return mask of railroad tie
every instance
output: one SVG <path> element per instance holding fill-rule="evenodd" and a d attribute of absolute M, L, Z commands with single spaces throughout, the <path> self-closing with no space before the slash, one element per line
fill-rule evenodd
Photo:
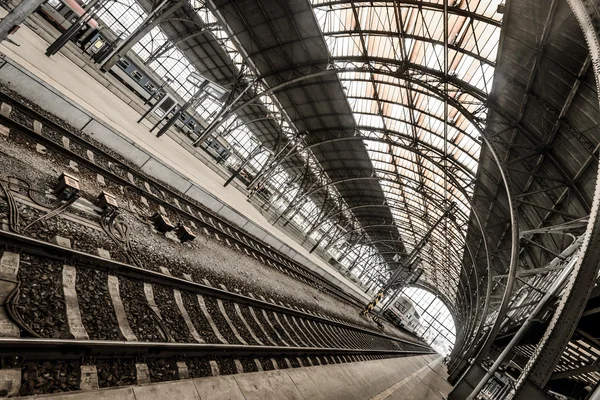
<path fill-rule="evenodd" d="M 95 390 L 99 389 L 99 383 L 98 378 L 97 369 L 96 365 L 80 365 L 80 381 L 79 386 L 82 391 Z"/>
<path fill-rule="evenodd" d="M 153 311 L 156 315 L 156 316 L 162 320 L 162 316 L 154 298 L 153 288 L 151 284 L 149 283 L 144 283 L 144 294 L 146 298 L 147 302 L 149 306 Z"/>
<path fill-rule="evenodd" d="M 82 322 L 81 314 L 77 295 L 75 287 L 76 279 L 76 268 L 72 266 L 64 265 L 62 273 L 63 292 L 64 294 L 67 318 L 67 321 L 70 333 L 73 338 L 80 340 L 89 340 L 89 336 Z"/>
<path fill-rule="evenodd" d="M 311 344 L 307 341 L 305 335 L 304 337 L 304 332 L 302 332 L 298 326 L 296 330 L 290 320 L 293 317 L 288 318 L 287 314 L 282 314 L 283 319 L 289 328 L 290 332 L 294 332 L 296 335 L 301 345 L 306 347 L 310 345 Z"/>
<path fill-rule="evenodd" d="M 255 311 L 252 306 L 248 306 L 249 311 L 255 322 L 257 324 L 259 328 L 267 339 L 273 346 L 274 346 L 278 345 L 276 343 L 267 332 L 262 323 L 258 318 L 256 315 Z M 250 297 L 254 298 L 256 297 L 252 293 L 248 293 L 249 298 Z"/>
<path fill-rule="evenodd" d="M 215 360 L 210 360 L 209 363 L 211 370 L 211 375 L 214 376 L 219 376 L 220 374 L 220 369 L 218 365 Z"/>
<path fill-rule="evenodd" d="M 137 341 L 137 338 L 133 332 L 131 328 L 127 319 L 122 301 L 120 294 L 119 285 L 119 281 L 117 277 L 109 274 L 108 279 L 108 289 L 111 299 L 117 320 L 120 332 L 123 338 L 128 341 Z"/>
<path fill-rule="evenodd" d="M 68 137 L 64 136 L 63 135 L 61 139 L 63 147 L 68 150 L 70 150 L 70 141 Z"/>
<path fill-rule="evenodd" d="M 234 359 L 234 363 L 236 370 L 237 373 L 239 374 L 244 373 L 244 370 L 242 365 L 239 359 Z"/>
<path fill-rule="evenodd" d="M 252 337 L 259 345 L 263 345 L 264 344 L 256 335 L 248 323 L 243 315 L 239 306 L 237 303 L 234 303 L 234 307 L 237 314 L 240 319 Z"/>
<path fill-rule="evenodd" d="M 269 342 L 274 346 L 276 346 L 276 343 L 266 331 L 263 325 L 256 315 L 255 311 L 252 307 L 248 307 L 251 315 L 253 318 L 255 322 L 259 327 Z"/>
<path fill-rule="evenodd" d="M 176 363 L 178 374 L 178 378 L 181 379 L 189 379 L 190 377 L 189 371 L 187 365 L 184 361 L 177 361 Z"/>
<path fill-rule="evenodd" d="M 217 303 L 219 310 L 225 319 L 228 325 L 232 331 L 237 340 L 241 343 L 245 345 L 249 344 L 242 338 L 237 329 L 226 312 L 223 301 L 221 299 L 217 299 Z"/>
<path fill-rule="evenodd" d="M 277 313 L 274 312 L 272 313 L 274 317 L 276 322 L 281 328 L 286 335 L 287 337 L 294 346 L 299 347 L 299 344 L 293 339 L 289 333 L 285 328 L 278 316 Z"/>
<path fill-rule="evenodd" d="M 42 130 L 43 126 L 41 122 L 37 120 L 34 120 L 33 123 L 33 131 L 36 133 L 41 135 L 42 134 Z"/>
<path fill-rule="evenodd" d="M 22 379 L 22 375 L 21 368 L 7 368 L 5 369 L 0 369 L 0 390 L 5 392 L 5 396 L 11 397 L 15 397 L 19 395 Z"/>
<path fill-rule="evenodd" d="M 181 294 L 180 290 L 174 289 L 173 291 L 176 304 L 178 308 L 180 313 L 184 320 L 193 338 L 199 343 L 205 343 L 203 339 L 201 338 L 192 322 L 186 309 L 185 308 Z"/>
<path fill-rule="evenodd" d="M 263 371 L 263 367 L 259 360 L 257 359 L 255 359 L 253 360 L 256 366 L 258 372 L 262 372 Z"/>
<path fill-rule="evenodd" d="M 136 375 L 137 383 L 138 385 L 147 384 L 151 383 L 149 369 L 146 363 L 137 363 L 135 364 L 136 370 Z"/>
<path fill-rule="evenodd" d="M 9 104 L 4 102 L 0 104 L 0 115 L 9 118 L 12 112 L 13 107 Z"/>
<path fill-rule="evenodd" d="M 323 346 L 323 344 L 318 340 L 318 336 L 316 334 L 310 323 L 310 321 L 298 318 L 299 324 L 301 324 L 304 328 L 304 329 L 308 334 L 312 340 L 311 341 L 313 342 L 313 346 Z"/>
<path fill-rule="evenodd" d="M 10 134 L 10 128 L 7 127 L 1 124 L 0 125 L 0 135 L 4 137 L 4 138 L 8 138 Z"/>
<path fill-rule="evenodd" d="M 223 336 L 220 332 L 213 320 L 212 317 L 208 311 L 204 299 L 201 295 L 197 295 L 198 302 L 202 313 L 207 320 L 213 332 L 219 341 L 220 341 L 224 344 L 228 344 L 228 342 Z"/>
<path fill-rule="evenodd" d="M 269 318 L 266 312 L 267 311 L 263 309 L 262 311 L 261 309 L 264 318 L 267 322 L 268 324 L 281 342 L 286 346 L 290 346 L 282 337 L 279 332 Z M 279 325 L 287 336 L 287 332 L 283 328 L 280 322 Z M 262 296 L 260 296 L 261 300 L 265 301 L 266 302 L 265 298 Z M 251 297 L 254 297 L 254 295 L 250 294 Z M 272 314 L 276 317 L 275 313 Z"/>
<path fill-rule="evenodd" d="M 18 273 L 20 262 L 20 254 L 12 252 L 5 251 L 0 259 L 0 337 L 20 337 L 20 330 L 18 326 L 12 322 L 7 313 L 5 306 L 5 302 L 11 293 L 16 289 L 18 280 Z"/>

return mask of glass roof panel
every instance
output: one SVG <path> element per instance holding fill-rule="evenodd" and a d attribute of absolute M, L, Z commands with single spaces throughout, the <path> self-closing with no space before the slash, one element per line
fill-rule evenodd
<path fill-rule="evenodd" d="M 469 121 L 486 119 L 484 102 L 492 83 L 502 16 L 496 12 L 497 0 L 448 1 L 448 16 L 447 31 L 444 26 L 444 0 L 411 2 L 379 1 L 310 0 L 329 49 L 332 63 L 344 71 L 338 74 L 345 91 L 361 135 L 365 137 L 367 148 L 396 222 L 409 252 L 442 213 L 450 200 L 457 205 L 457 224 L 443 223 L 421 254 L 425 268 L 424 278 L 433 284 L 450 280 L 455 284 L 444 294 L 454 301 L 470 210 L 471 184 L 477 171 L 481 143 L 478 129 Z M 444 45 L 445 41 L 449 47 L 446 54 Z"/>

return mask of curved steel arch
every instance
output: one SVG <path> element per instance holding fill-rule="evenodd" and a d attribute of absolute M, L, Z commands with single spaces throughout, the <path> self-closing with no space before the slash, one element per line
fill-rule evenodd
<path fill-rule="evenodd" d="M 476 279 L 475 280 L 476 284 L 479 285 L 477 277 L 478 276 L 477 267 L 477 261 L 474 254 L 470 248 L 465 236 L 460 229 L 457 221 L 451 219 L 451 223 L 457 226 L 457 231 L 460 236 L 461 237 L 456 239 L 462 239 L 468 251 L 472 261 Z M 381 240 L 376 240 L 364 243 L 362 243 L 363 246 L 367 246 L 386 241 L 390 241 L 390 239 L 383 239 Z M 440 210 L 442 209 L 440 204 L 434 203 L 434 206 Z M 391 206 L 387 206 L 391 208 L 396 208 L 400 209 L 400 207 L 389 205 Z M 389 252 L 379 252 L 378 256 Z M 462 268 L 458 275 L 462 277 Z M 388 253 L 390 254 L 398 253 L 393 251 Z M 422 233 L 426 233 L 426 231 L 422 231 Z"/>
<path fill-rule="evenodd" d="M 513 252 L 512 250 L 511 255 L 510 272 L 514 269 L 516 264 L 514 254 L 516 253 L 515 246 L 514 233 L 518 227 L 516 227 L 516 217 L 514 212 L 514 208 L 512 203 L 511 192 L 510 186 L 506 178 L 505 172 L 496 154 L 493 150 L 493 147 L 490 142 L 489 144 L 493 154 L 492 157 L 499 166 L 501 173 L 501 177 L 505 185 L 505 189 L 507 193 L 508 200 L 511 219 L 511 224 L 513 228 Z M 479 119 L 473 117 L 469 119 L 467 115 L 467 119 L 476 127 L 474 128 L 481 130 L 481 126 L 479 124 Z M 445 98 L 452 102 L 452 99 L 447 94 Z M 464 114 L 465 108 L 457 109 Z M 425 85 L 425 82 L 421 81 L 420 85 Z M 507 288 L 507 293 L 511 290 Z M 212 129 L 216 129 L 213 125 Z M 434 72 L 432 75 L 436 75 Z M 474 98 L 478 98 L 475 95 Z"/>
<path fill-rule="evenodd" d="M 345 30 L 326 32 L 322 33 L 324 37 L 335 36 L 339 35 L 351 37 L 354 35 L 362 34 L 373 35 L 388 36 L 390 32 L 372 29 L 361 29 L 360 31 L 350 30 Z M 448 48 L 460 53 L 471 57 L 476 60 L 489 65 L 495 68 L 495 62 L 457 45 L 452 44 L 448 44 Z M 433 44 L 443 46 L 445 42 L 422 36 L 413 34 L 403 33 L 404 38 Z"/>
<path fill-rule="evenodd" d="M 480 322 L 477 328 L 475 335 L 472 335 L 472 337 L 477 337 L 483 328 L 483 324 L 485 320 L 489 306 L 489 300 L 491 293 L 491 274 L 488 274 L 488 278 L 487 291 L 485 299 L 484 309 L 481 316 L 479 320 Z M 482 237 L 484 248 L 484 253 L 486 257 L 488 268 L 488 270 L 491 270 L 490 263 L 490 258 L 487 241 L 487 236 L 483 230 L 480 218 L 476 210 L 469 201 L 469 204 L 471 211 L 475 217 L 479 227 Z M 465 195 L 466 200 L 470 198 Z M 432 192 L 438 195 L 440 193 Z M 390 173 L 388 170 L 384 172 Z M 386 207 L 391 208 L 387 204 Z M 462 213 L 462 209 L 458 211 Z M 457 187 L 461 188 L 458 184 Z M 376 206 L 380 206 L 378 203 Z M 335 216 L 333 215 L 328 217 Z"/>
<path fill-rule="evenodd" d="M 469 112 L 455 99 L 449 96 L 445 96 L 436 88 L 432 87 L 424 82 L 419 81 L 414 83 L 422 85 L 433 92 L 438 94 L 441 98 L 446 97 L 455 107 L 460 112 L 465 116 L 480 133 L 482 139 L 490 149 L 491 155 L 499 169 L 504 188 L 507 194 L 508 206 L 508 211 L 510 216 L 511 234 L 511 253 L 509 267 L 509 272 L 504 294 L 502 298 L 500 308 L 494 323 L 487 336 L 482 348 L 483 351 L 490 346 L 498 332 L 507 309 L 515 279 L 518 259 L 518 229 L 516 209 L 512 197 L 512 192 L 510 182 L 508 181 L 506 172 L 498 156 L 492 143 L 485 133 L 484 129 L 479 125 L 479 121 Z M 515 127 L 522 131 L 524 128 L 517 124 Z M 392 75 L 390 72 L 386 74 Z M 410 78 L 405 79 L 410 81 Z"/>
<path fill-rule="evenodd" d="M 342 68 L 329 66 L 332 68 L 309 73 L 280 83 L 272 87 L 268 88 L 222 115 L 220 119 L 212 122 L 198 139 L 194 143 L 194 147 L 202 143 L 204 138 L 220 126 L 225 120 L 245 107 L 254 103 L 262 97 L 273 93 L 305 80 L 342 72 L 360 72 L 360 68 Z M 451 82 L 466 93 L 470 93 L 474 98 L 478 98 L 483 102 L 486 98 L 486 94 L 479 89 L 468 84 L 462 80 L 450 77 Z M 415 64 L 409 64 L 409 68 L 415 70 L 419 70 L 425 74 L 429 74 L 438 78 L 443 78 L 438 71 Z M 277 72 L 261 75 L 255 79 L 262 81 L 271 76 L 279 75 L 284 72 L 289 72 L 289 68 L 284 71 Z M 372 68 L 367 68 L 364 72 L 384 74 L 397 77 L 398 75 L 389 71 L 376 71 Z M 390 59 L 381 59 L 381 63 L 402 66 L 401 63 Z M 334 61 L 353 62 L 345 58 L 335 58 L 331 57 L 330 61 Z M 314 69 L 314 64 L 303 66 L 297 66 L 296 69 Z M 354 62 L 365 62 L 364 58 L 357 58 Z M 377 61 L 376 59 L 368 58 L 371 61 Z M 449 100 L 454 99 L 450 96 L 447 96 Z M 398 77 L 403 79 L 409 79 L 404 77 Z M 391 63 L 383 62 L 387 60 Z"/>
<path fill-rule="evenodd" d="M 483 127 L 479 125 L 479 118 L 462 106 L 458 100 L 451 96 L 445 97 L 440 89 L 436 88 L 421 80 L 408 77 L 399 77 L 395 74 L 391 72 L 378 70 L 376 74 L 388 75 L 412 83 L 422 86 L 433 93 L 423 93 L 429 96 L 436 93 L 438 97 L 432 96 L 442 101 L 446 97 L 453 107 L 467 119 L 475 129 L 483 133 Z M 520 123 L 511 119 L 507 114 L 492 103 L 486 103 L 486 108 L 491 110 L 511 124 L 511 128 L 515 129 L 524 134 L 525 138 L 534 146 L 538 143 L 534 135 L 525 127 Z M 550 154 L 546 152 L 545 156 L 554 168 L 558 171 L 565 182 L 569 182 L 570 178 L 566 173 L 559 162 Z M 568 186 L 577 196 L 579 200 L 585 203 L 585 197 L 575 185 L 571 184 Z M 369 68 L 365 69 L 352 69 L 352 71 L 373 72 Z M 394 86 L 404 87 L 399 84 Z M 414 87 L 408 90 L 415 90 Z M 413 125 L 412 123 L 406 122 L 408 124 Z M 367 127 L 373 129 L 376 127 Z"/>
<path fill-rule="evenodd" d="M 404 144 L 374 137 L 362 136 L 358 135 L 358 136 L 334 138 L 330 139 L 326 139 L 316 143 L 307 144 L 304 148 L 298 149 L 298 152 L 328 144 L 345 141 L 364 141 L 366 140 L 374 142 L 378 142 L 403 149 L 417 151 L 413 147 L 409 147 Z M 450 159 L 449 161 L 466 174 L 474 178 L 473 173 L 454 159 Z M 418 142 L 419 145 L 432 152 L 437 153 L 440 157 L 444 156 L 440 149 L 435 148 L 424 142 Z M 372 127 L 359 127 L 358 129 L 368 131 L 385 133 L 384 129 Z M 404 137 L 397 135 L 397 137 L 412 141 L 412 137 L 408 136 Z M 419 156 L 432 158 L 419 152 Z M 314 134 L 321 131 L 313 131 Z M 396 132 L 390 132 L 395 136 Z M 291 156 L 284 158 L 284 160 Z"/>
<path fill-rule="evenodd" d="M 454 182 L 455 186 L 463 195 L 467 201 L 470 197 L 468 193 L 466 193 L 460 182 L 456 181 L 452 175 L 449 175 L 449 179 Z M 428 156 L 418 152 L 418 155 L 426 159 L 435 166 L 441 170 L 443 170 L 442 165 L 437 161 Z M 347 138 L 334 139 L 321 142 L 308 146 L 313 147 L 319 145 L 330 143 L 333 141 L 344 140 L 356 140 L 360 138 L 359 137 Z M 391 175 L 395 175 L 394 173 L 389 171 L 376 168 L 372 168 L 374 172 L 381 172 L 386 173 Z M 399 144 L 393 144 L 408 151 L 417 152 L 416 150 L 409 147 L 404 147 Z M 378 176 L 378 180 L 386 180 L 383 178 Z M 399 158 L 406 159 L 397 155 L 395 156 Z M 411 179 L 405 176 L 404 176 L 402 177 L 406 179 Z M 386 141 L 380 140 L 384 143 L 389 143 Z M 429 170 L 433 173 L 436 171 Z M 378 140 L 373 139 L 374 142 Z M 492 194 L 487 193 L 488 196 Z"/>

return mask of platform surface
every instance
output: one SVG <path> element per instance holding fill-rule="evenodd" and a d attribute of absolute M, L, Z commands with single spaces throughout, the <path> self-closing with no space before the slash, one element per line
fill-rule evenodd
<path fill-rule="evenodd" d="M 24 397 L 25 399 L 78 400 L 107 400 L 111 399 L 130 400 L 284 400 L 444 400 L 452 387 L 445 380 L 445 370 L 439 355 L 431 355 L 310 367 L 203 378 L 140 386 L 56 395 L 47 395 Z"/>
<path fill-rule="evenodd" d="M 224 180 L 205 164 L 167 135 L 157 138 L 148 129 L 149 123 L 145 121 L 141 124 L 136 124 L 141 114 L 117 96 L 69 59 L 60 53 L 49 58 L 44 55 L 48 43 L 26 26 L 22 26 L 11 38 L 21 46 L 17 46 L 9 43 L 0 43 L 0 51 L 9 57 L 31 73 L 48 84 L 66 98 L 78 104 L 88 112 L 109 125 L 123 136 L 131 140 L 158 158 L 165 164 L 180 173 L 253 222 L 267 231 L 297 252 L 345 284 L 356 294 L 366 296 L 362 291 L 334 268 L 315 255 L 311 254 L 291 237 L 272 224 L 246 200 L 246 194 L 231 186 L 223 187 Z M 6 11 L 0 7 L 0 17 L 6 16 Z"/>

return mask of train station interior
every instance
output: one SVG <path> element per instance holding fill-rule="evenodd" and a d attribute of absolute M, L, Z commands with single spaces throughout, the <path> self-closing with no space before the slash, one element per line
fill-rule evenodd
<path fill-rule="evenodd" d="M 600 400 L 600 183 L 598 179 L 600 139 L 600 0 L 0 0 L 0 398 L 49 399 L 364 400 Z"/>

